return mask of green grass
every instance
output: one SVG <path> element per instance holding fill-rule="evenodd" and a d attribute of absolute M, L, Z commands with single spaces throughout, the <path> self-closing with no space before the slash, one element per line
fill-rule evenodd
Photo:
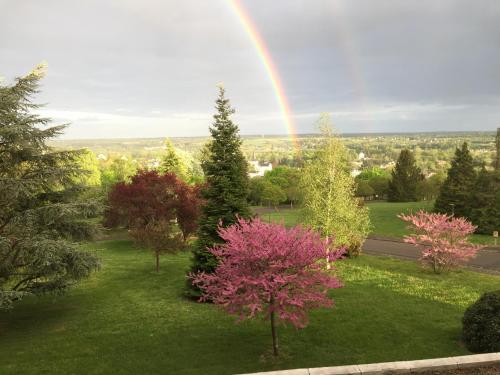
<path fill-rule="evenodd" d="M 407 213 L 416 212 L 421 209 L 431 211 L 433 207 L 433 201 L 422 201 L 420 202 L 406 202 L 402 203 L 396 202 L 370 202 L 365 205 L 369 208 L 369 214 L 373 228 L 371 234 L 374 235 L 389 237 L 403 237 L 409 233 L 404 222 L 396 216 L 402 213 Z M 262 219 L 266 221 L 281 222 L 283 219 L 285 226 L 292 226 L 300 223 L 300 213 L 299 209 L 293 209 L 283 208 L 278 211 L 266 213 L 261 215 Z M 474 234 L 472 237 L 472 242 L 483 244 L 494 244 L 493 236 Z"/>
<path fill-rule="evenodd" d="M 414 263 L 389 258 L 364 256 L 359 259 L 339 262 L 339 272 L 345 284 L 344 288 L 331 291 L 336 303 L 336 308 L 317 310 L 311 313 L 309 326 L 301 331 L 288 327 L 279 327 L 280 344 L 285 355 L 279 362 L 264 360 L 271 346 L 269 323 L 256 320 L 234 325 L 234 319 L 212 305 L 195 303 L 182 298 L 185 271 L 189 265 L 189 253 L 162 256 L 160 273 L 155 273 L 151 252 L 135 249 L 130 241 L 106 241 L 86 246 L 99 252 L 103 262 L 102 270 L 61 297 L 27 298 L 17 304 L 13 310 L 0 313 L 0 374 L 218 374 L 227 374 L 290 368 L 328 366 L 345 364 L 428 358 L 468 354 L 460 342 L 461 317 L 465 308 L 483 292 L 500 288 L 500 277 L 465 271 L 436 276 L 423 270 Z"/>

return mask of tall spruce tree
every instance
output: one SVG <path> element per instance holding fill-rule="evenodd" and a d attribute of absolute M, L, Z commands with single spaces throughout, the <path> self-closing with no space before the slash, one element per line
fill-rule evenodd
<path fill-rule="evenodd" d="M 490 234 L 494 231 L 500 230 L 500 170 L 488 171 L 484 166 L 479 173 L 473 188 L 471 196 L 469 200 L 470 204 L 470 219 L 477 226 L 476 233 Z"/>
<path fill-rule="evenodd" d="M 90 203 L 73 202 L 75 195 L 80 190 L 74 183 L 83 172 L 79 167 L 79 152 L 54 150 L 46 144 L 48 140 L 62 133 L 64 125 L 50 126 L 50 119 L 41 117 L 33 112 L 40 106 L 32 102 L 32 95 L 38 92 L 39 82 L 44 75 L 45 67 L 41 64 L 29 74 L 16 80 L 12 86 L 0 86 L 0 308 L 7 308 L 26 294 L 37 294 L 63 291 L 77 280 L 87 276 L 98 267 L 98 259 L 91 254 L 80 250 L 70 241 L 88 238 L 93 233 L 93 225 L 84 219 L 96 214 L 97 207 Z"/>
<path fill-rule="evenodd" d="M 413 153 L 407 149 L 403 149 L 400 153 L 394 169 L 391 175 L 391 179 L 389 183 L 388 196 L 388 200 L 394 202 L 408 202 L 417 200 L 417 186 L 423 179 L 423 175 L 419 167 L 417 165 Z"/>
<path fill-rule="evenodd" d="M 237 125 L 233 123 L 230 117 L 234 112 L 230 105 L 229 100 L 225 98 L 225 90 L 221 85 L 216 103 L 216 113 L 214 117 L 214 122 L 210 130 L 212 138 L 207 147 L 207 154 L 202 162 L 202 166 L 206 180 L 206 187 L 202 192 L 202 196 L 205 201 L 200 219 L 197 233 L 198 239 L 194 247 L 191 272 L 195 273 L 200 272 L 212 273 L 217 265 L 217 260 L 207 249 L 222 242 L 217 232 L 218 226 L 229 226 L 237 222 L 237 216 L 247 218 L 251 217 L 247 201 L 249 190 L 248 164 L 241 150 L 242 142 L 238 134 L 239 130 Z M 199 289 L 189 282 L 188 296 L 195 297 L 200 295 Z"/>
<path fill-rule="evenodd" d="M 496 143 L 496 156 L 494 162 L 494 169 L 498 171 L 500 171 L 500 128 L 497 128 Z"/>
<path fill-rule="evenodd" d="M 468 148 L 467 142 L 464 142 L 461 147 L 456 149 L 454 158 L 448 171 L 448 175 L 441 188 L 435 203 L 434 210 L 440 213 L 453 214 L 460 217 L 469 217 L 470 212 L 469 201 L 472 192 L 476 181 L 476 173 L 473 167 L 473 159 Z"/>

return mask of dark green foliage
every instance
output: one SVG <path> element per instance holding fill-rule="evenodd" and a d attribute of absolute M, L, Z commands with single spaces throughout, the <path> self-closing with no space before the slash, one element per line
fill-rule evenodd
<path fill-rule="evenodd" d="M 417 167 L 413 153 L 407 149 L 403 149 L 400 153 L 395 167 L 391 175 L 391 180 L 389 183 L 388 196 L 388 200 L 394 202 L 406 202 L 417 201 L 417 187 L 420 181 L 422 181 L 423 177 L 422 173 L 419 167 Z"/>
<path fill-rule="evenodd" d="M 463 338 L 467 348 L 472 352 L 479 353 L 492 352 L 496 352 L 500 351 L 500 290 L 483 294 L 474 304 L 466 309 L 463 319 Z"/>
<path fill-rule="evenodd" d="M 476 173 L 473 167 L 473 160 L 466 142 L 464 142 L 461 148 L 457 148 L 446 179 L 441 187 L 440 192 L 436 200 L 434 210 L 440 213 L 453 214 L 460 217 L 469 217 L 470 212 L 469 205 L 469 199 L 475 183 L 476 177 Z"/>
<path fill-rule="evenodd" d="M 500 230 L 500 170 L 488 171 L 483 167 L 479 174 L 473 189 L 472 195 L 468 201 L 470 205 L 470 218 L 473 223 L 478 226 L 476 232 L 491 235 L 493 231 L 497 231 Z"/>
<path fill-rule="evenodd" d="M 39 81 L 44 76 L 44 66 L 38 66 L 33 72 L 17 80 L 13 86 L 0 86 L 0 308 L 7 308 L 16 300 L 29 293 L 61 292 L 75 281 L 85 276 L 98 267 L 98 260 L 92 255 L 78 250 L 70 241 L 88 238 L 94 233 L 95 227 L 87 220 L 96 215 L 99 208 L 91 202 L 75 201 L 83 189 L 76 182 L 83 172 L 78 165 L 79 152 L 58 151 L 47 146 L 46 141 L 62 133 L 64 125 L 48 127 L 51 120 L 32 113 L 39 105 L 32 103 L 31 96 L 37 92 Z"/>
<path fill-rule="evenodd" d="M 500 169 L 500 128 L 497 128 L 496 143 L 496 156 L 494 162 L 494 166 L 495 170 L 499 171 Z"/>
<path fill-rule="evenodd" d="M 356 196 L 366 198 L 371 197 L 375 195 L 375 190 L 373 189 L 368 181 L 363 179 L 358 179 L 357 182 L 356 192 Z"/>
<path fill-rule="evenodd" d="M 242 142 L 238 134 L 239 129 L 229 118 L 234 111 L 230 106 L 229 100 L 224 97 L 224 90 L 221 86 L 216 103 L 217 112 L 214 116 L 214 122 L 210 130 L 212 138 L 207 147 L 207 154 L 202 163 L 207 185 L 202 191 L 202 197 L 205 201 L 202 211 L 197 232 L 198 239 L 193 250 L 193 260 L 190 272 L 205 272 L 210 273 L 214 271 L 217 265 L 216 259 L 207 249 L 221 242 L 217 230 L 219 225 L 226 226 L 234 224 L 237 216 L 247 218 L 251 216 L 247 201 L 249 189 L 248 164 L 241 150 Z M 190 289 L 187 294 L 193 297 L 199 296 L 199 291 L 189 283 Z"/>

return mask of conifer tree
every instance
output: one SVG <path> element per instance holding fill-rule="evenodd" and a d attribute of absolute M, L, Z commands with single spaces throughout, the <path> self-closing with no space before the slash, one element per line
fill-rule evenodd
<path fill-rule="evenodd" d="M 448 175 L 441 188 L 435 203 L 434 210 L 440 213 L 453 214 L 460 217 L 469 217 L 470 212 L 469 201 L 476 179 L 476 173 L 473 167 L 473 159 L 471 155 L 466 142 L 464 142 L 462 146 L 456 149 L 454 158 L 448 171 Z"/>
<path fill-rule="evenodd" d="M 497 128 L 496 143 L 496 155 L 494 163 L 494 166 L 495 170 L 500 171 L 500 128 Z"/>
<path fill-rule="evenodd" d="M 477 227 L 476 232 L 491 235 L 493 231 L 500 230 L 500 170 L 488 171 L 484 166 L 479 173 L 473 188 L 471 196 L 469 200 L 470 204 L 470 219 Z"/>
<path fill-rule="evenodd" d="M 202 166 L 206 180 L 206 186 L 201 193 L 202 197 L 205 201 L 202 210 L 197 233 L 198 239 L 194 247 L 191 272 L 196 273 L 200 272 L 213 273 L 217 265 L 216 257 L 208 250 L 215 245 L 222 242 L 218 232 L 219 226 L 226 227 L 238 222 L 236 217 L 247 218 L 251 216 L 247 201 L 249 189 L 248 164 L 241 149 L 242 142 L 238 134 L 239 130 L 237 125 L 233 123 L 230 117 L 234 112 L 230 105 L 229 100 L 225 98 L 225 89 L 220 85 L 216 106 L 217 112 L 214 116 L 214 121 L 210 131 L 212 139 L 207 146 L 207 153 L 202 162 Z M 192 297 L 198 297 L 202 294 L 198 288 L 189 283 L 190 289 L 187 294 Z"/>
<path fill-rule="evenodd" d="M 96 214 L 98 208 L 90 202 L 74 202 L 75 194 L 81 191 L 75 184 L 83 172 L 79 166 L 79 152 L 54 150 L 46 144 L 48 140 L 62 133 L 64 125 L 50 126 L 50 119 L 41 117 L 33 112 L 40 106 L 32 102 L 32 96 L 38 92 L 39 82 L 44 75 L 45 65 L 40 65 L 29 74 L 16 80 L 12 86 L 0 86 L 0 308 L 7 308 L 26 294 L 37 294 L 63 291 L 77 280 L 87 276 L 98 267 L 98 259 L 91 254 L 79 250 L 71 241 L 87 238 L 93 233 L 93 226 L 85 219 Z"/>
<path fill-rule="evenodd" d="M 416 164 L 416 162 L 412 152 L 407 149 L 403 149 L 400 153 L 394 169 L 391 174 L 391 179 L 389 183 L 388 196 L 388 200 L 394 202 L 408 202 L 417 200 L 417 187 L 419 182 L 423 180 L 423 176 L 421 170 Z"/>
<path fill-rule="evenodd" d="M 180 157 L 178 155 L 170 139 L 165 140 L 166 151 L 161 164 L 160 169 L 162 173 L 174 173 L 179 179 L 183 180 L 187 180 L 187 169 Z"/>

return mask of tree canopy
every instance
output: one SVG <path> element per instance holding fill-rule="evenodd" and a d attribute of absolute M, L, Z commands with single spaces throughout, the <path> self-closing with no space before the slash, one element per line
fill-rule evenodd
<path fill-rule="evenodd" d="M 391 179 L 389 183 L 388 194 L 388 200 L 395 202 L 404 202 L 417 201 L 417 186 L 424 178 L 420 169 L 417 165 L 413 153 L 407 149 L 403 149 L 400 153 L 394 169 L 391 174 Z"/>
<path fill-rule="evenodd" d="M 18 78 L 12 86 L 0 86 L 0 296 L 0 308 L 6 308 L 26 294 L 35 294 L 64 291 L 77 280 L 87 276 L 99 266 L 98 259 L 93 255 L 80 249 L 70 241 L 90 238 L 96 229 L 87 219 L 96 215 L 99 209 L 94 203 L 75 200 L 82 188 L 78 186 L 79 178 L 84 172 L 79 164 L 81 152 L 56 150 L 47 145 L 48 140 L 62 134 L 65 125 L 51 126 L 51 120 L 35 113 L 40 105 L 33 103 L 32 96 L 38 92 L 39 82 L 45 75 L 45 66 L 39 65 L 28 75 Z"/>

